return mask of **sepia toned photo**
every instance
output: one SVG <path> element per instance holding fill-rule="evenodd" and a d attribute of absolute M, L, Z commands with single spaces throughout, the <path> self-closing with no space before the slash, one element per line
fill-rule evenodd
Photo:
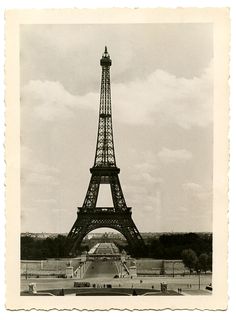
<path fill-rule="evenodd" d="M 12 11 L 7 13 L 7 53 L 10 57 L 6 64 L 7 80 L 7 107 L 7 262 L 9 269 L 7 279 L 9 308 L 66 309 L 161 309 L 165 308 L 184 309 L 218 309 L 227 307 L 227 246 L 227 148 L 228 68 L 228 13 L 226 9 L 146 10 L 110 10 L 105 11 L 72 10 L 56 13 L 52 11 Z M 206 13 L 205 20 L 201 18 L 201 11 Z M 17 31 L 17 39 L 13 38 L 13 30 Z"/>

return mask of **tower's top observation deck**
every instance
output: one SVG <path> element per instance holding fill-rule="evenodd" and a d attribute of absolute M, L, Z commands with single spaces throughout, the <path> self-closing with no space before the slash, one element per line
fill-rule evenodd
<path fill-rule="evenodd" d="M 107 50 L 107 46 L 105 46 L 105 50 L 103 54 L 101 59 L 100 60 L 100 65 L 103 66 L 111 66 L 112 64 L 112 59 L 111 61 L 110 56 Z"/>

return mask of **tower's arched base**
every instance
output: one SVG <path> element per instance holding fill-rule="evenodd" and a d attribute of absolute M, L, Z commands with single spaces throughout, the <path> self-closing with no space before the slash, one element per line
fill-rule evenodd
<path fill-rule="evenodd" d="M 135 253 L 138 249 L 140 250 L 144 247 L 144 243 L 142 238 L 131 217 L 131 208 L 127 208 L 126 212 L 122 212 L 116 213 L 115 208 L 100 208 L 98 207 L 92 210 L 87 210 L 83 208 L 78 208 L 78 216 L 68 236 L 68 251 L 71 256 L 76 255 L 77 252 L 84 237 L 90 232 L 96 229 L 104 227 L 112 228 L 120 232 L 126 239 L 130 248 L 131 252 Z"/>

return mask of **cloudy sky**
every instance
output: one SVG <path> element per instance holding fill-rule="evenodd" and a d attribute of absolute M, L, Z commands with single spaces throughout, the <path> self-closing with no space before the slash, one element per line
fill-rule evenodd
<path fill-rule="evenodd" d="M 21 25 L 20 38 L 21 92 L 21 180 L 22 232 L 68 232 L 76 218 L 76 208 L 82 205 L 90 178 L 89 168 L 93 165 L 96 144 L 101 70 L 99 60 L 107 44 L 112 61 L 111 73 L 114 138 L 117 164 L 121 169 L 120 178 L 127 205 L 133 207 L 133 218 L 140 231 L 160 232 L 165 231 L 211 231 L 212 227 L 212 147 L 213 67 L 212 28 L 210 24 L 171 24 L 90 25 Z M 104 186 L 99 196 L 98 205 L 111 205 L 110 193 Z"/>

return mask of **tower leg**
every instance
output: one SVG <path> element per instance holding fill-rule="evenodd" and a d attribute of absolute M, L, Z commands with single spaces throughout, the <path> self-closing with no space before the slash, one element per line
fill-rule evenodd
<path fill-rule="evenodd" d="M 95 208 L 96 206 L 99 191 L 100 183 L 100 177 L 98 176 L 92 175 L 90 181 L 87 192 L 84 202 L 83 207 L 91 208 Z"/>

